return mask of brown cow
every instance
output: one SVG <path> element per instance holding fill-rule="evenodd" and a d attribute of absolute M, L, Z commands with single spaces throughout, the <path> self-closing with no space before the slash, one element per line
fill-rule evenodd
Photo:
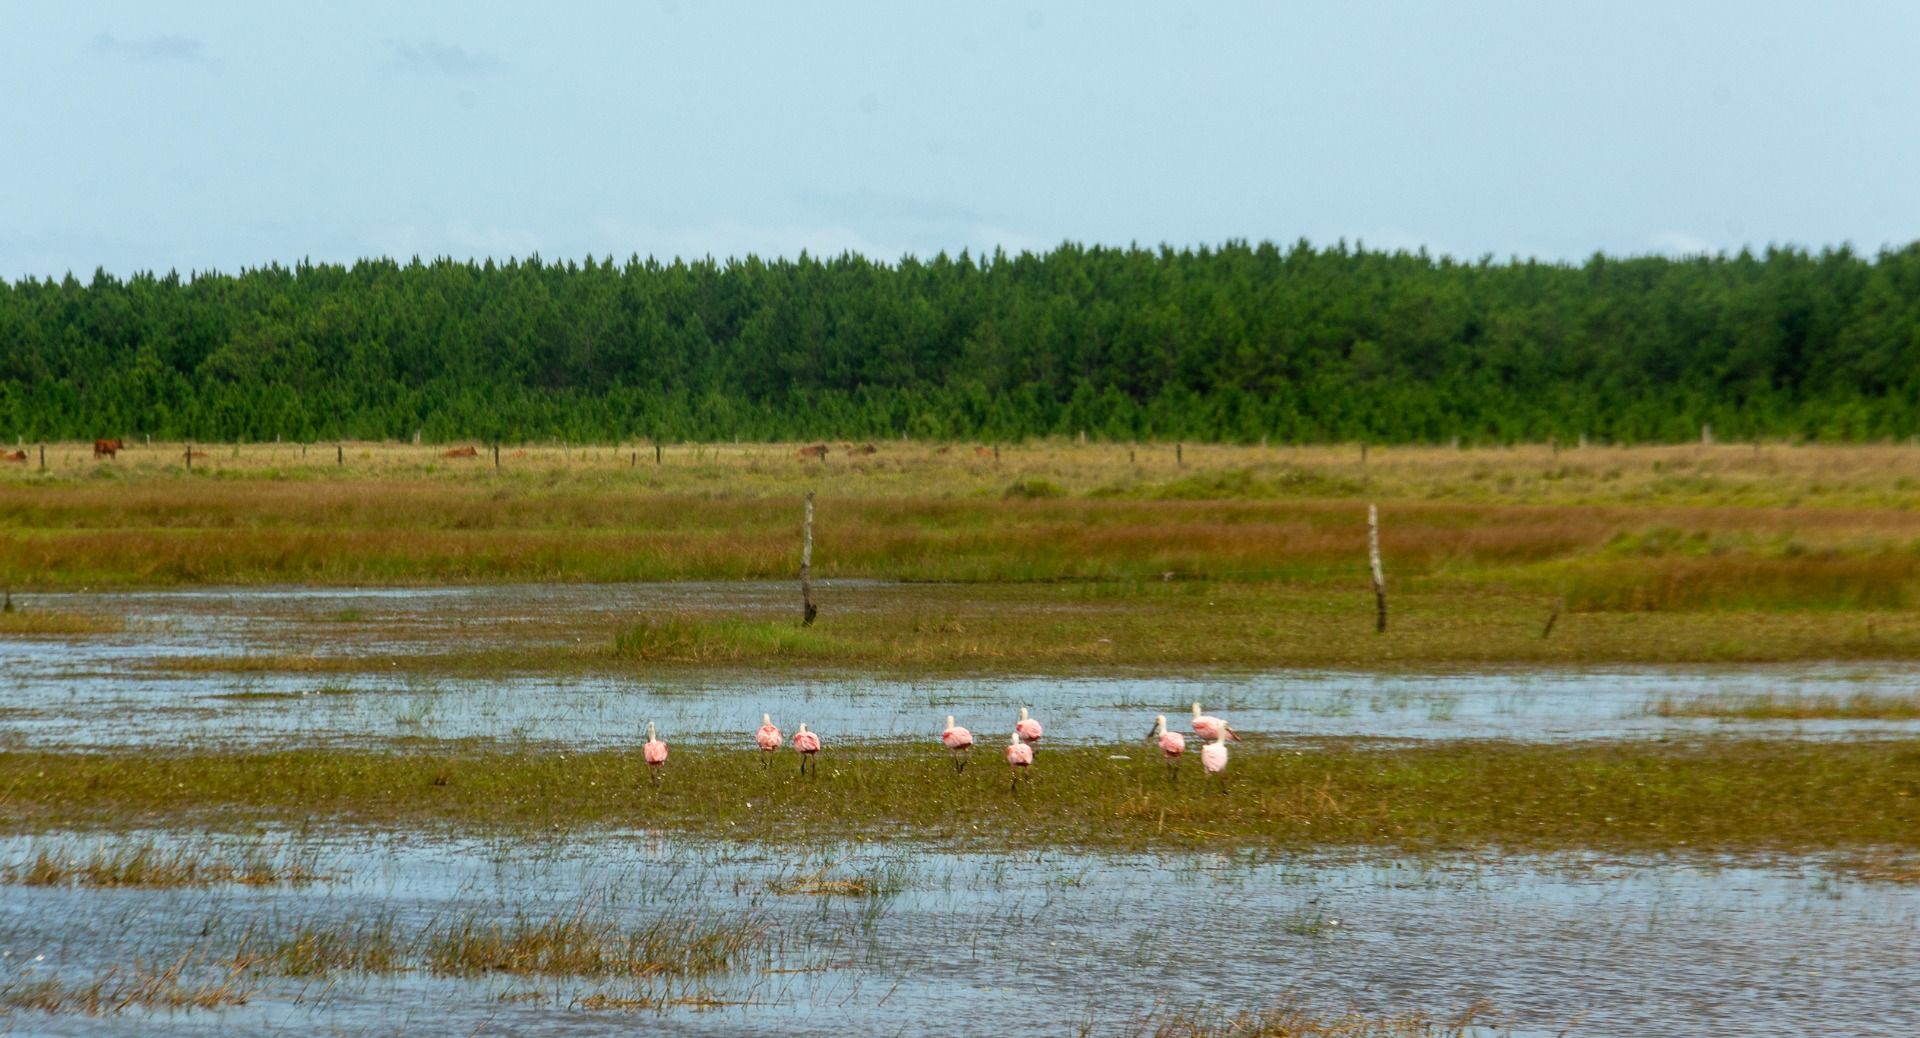
<path fill-rule="evenodd" d="M 185 456 L 189 461 L 195 459 L 205 459 L 209 457 L 208 452 L 191 449 L 185 452 Z"/>
<path fill-rule="evenodd" d="M 817 444 L 812 446 L 802 447 L 797 452 L 797 457 L 803 460 L 810 458 L 816 458 L 824 462 L 827 456 L 828 448 L 827 444 Z"/>
<path fill-rule="evenodd" d="M 28 456 L 24 450 L 16 450 L 9 453 L 0 454 L 0 461 L 19 463 L 25 463 Z"/>
<path fill-rule="evenodd" d="M 93 446 L 93 453 L 96 458 L 105 457 L 114 458 L 118 451 L 125 448 L 123 442 L 119 439 L 96 439 Z"/>
<path fill-rule="evenodd" d="M 981 458 L 988 458 L 992 457 L 994 452 L 991 448 L 983 446 L 976 446 L 974 449 L 975 456 Z"/>
<path fill-rule="evenodd" d="M 878 452 L 877 446 L 871 443 L 867 443 L 857 448 L 853 449 L 852 453 L 860 455 L 872 455 Z"/>
<path fill-rule="evenodd" d="M 441 456 L 448 459 L 467 458 L 478 458 L 479 453 L 473 445 L 455 448 L 444 451 Z"/>

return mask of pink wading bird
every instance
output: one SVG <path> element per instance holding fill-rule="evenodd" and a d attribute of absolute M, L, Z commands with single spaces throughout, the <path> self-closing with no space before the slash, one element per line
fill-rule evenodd
<path fill-rule="evenodd" d="M 1196 735 L 1203 741 L 1212 741 L 1219 739 L 1239 741 L 1239 737 L 1225 721 L 1217 717 L 1202 714 L 1200 702 L 1192 703 L 1193 715 L 1191 726 Z"/>
<path fill-rule="evenodd" d="M 1032 746 L 1021 741 L 1020 733 L 1016 730 L 1010 735 L 1010 742 L 1005 751 L 1006 759 L 1014 776 L 1011 790 L 1016 792 L 1027 770 L 1033 764 L 1034 754 Z"/>
<path fill-rule="evenodd" d="M 1221 791 L 1224 795 L 1226 790 L 1224 772 L 1228 762 L 1228 749 L 1223 738 L 1217 737 L 1202 748 L 1201 758 L 1204 769 L 1209 775 L 1220 774 Z"/>
<path fill-rule="evenodd" d="M 780 748 L 782 741 L 782 732 L 770 722 L 770 714 L 763 713 L 762 723 L 755 733 L 756 744 L 763 753 L 764 766 L 770 771 L 773 756 Z"/>
<path fill-rule="evenodd" d="M 948 715 L 939 740 L 952 752 L 956 773 L 963 771 L 970 757 L 970 751 L 974 742 L 971 732 L 967 728 L 956 726 L 954 715 Z"/>
<path fill-rule="evenodd" d="M 654 723 L 650 721 L 647 727 L 647 740 L 643 746 L 643 757 L 650 770 L 653 783 L 657 786 L 661 779 L 661 771 L 668 757 L 668 745 L 657 737 Z"/>
<path fill-rule="evenodd" d="M 792 745 L 801 755 L 801 771 L 804 775 L 808 769 L 808 762 L 813 760 L 813 772 L 817 777 L 817 760 L 815 756 L 820 750 L 822 745 L 820 737 L 816 734 L 809 731 L 807 724 L 801 723 L 793 738 Z"/>
<path fill-rule="evenodd" d="M 1155 726 L 1149 737 L 1157 742 L 1167 768 L 1170 781 L 1177 782 L 1178 760 L 1185 750 L 1185 739 L 1183 735 L 1168 730 L 1165 715 L 1157 715 Z"/>
<path fill-rule="evenodd" d="M 1020 739 L 1029 744 L 1036 744 L 1041 740 L 1043 730 L 1040 722 L 1030 717 L 1028 708 L 1022 707 L 1020 711 L 1020 719 L 1017 723 L 1015 729 Z"/>

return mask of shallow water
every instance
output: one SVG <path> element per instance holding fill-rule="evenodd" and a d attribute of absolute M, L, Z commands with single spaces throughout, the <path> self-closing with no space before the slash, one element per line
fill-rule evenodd
<path fill-rule="evenodd" d="M 1920 888 L 1838 880 L 1813 859 L 1762 866 L 1561 856 L 1502 860 L 1266 859 L 1227 855 L 949 854 L 824 844 L 795 862 L 753 849 L 628 832 L 555 845 L 348 836 L 307 850 L 334 880 L 298 889 L 97 890 L 0 886 L 0 986 L 53 976 L 80 981 L 114 965 L 232 949 L 239 933 L 285 933 L 300 923 L 393 918 L 403 930 L 476 913 L 485 920 L 566 913 L 586 901 L 599 917 L 639 924 L 674 912 L 752 920 L 767 944 L 733 974 L 670 990 L 736 1004 L 627 1013 L 566 1008 L 593 993 L 633 994 L 634 985 L 581 979 L 364 977 L 267 982 L 247 1005 L 210 1013 L 130 1014 L 104 1021 L 24 1012 L 7 1021 L 20 1034 L 376 1033 L 599 1034 L 669 1022 L 677 1033 L 1060 1034 L 1087 1020 L 1107 1034 L 1169 1005 L 1233 1011 L 1262 1006 L 1289 990 L 1320 1011 L 1457 1013 L 1479 998 L 1516 1034 L 1614 1035 L 1881 1034 L 1920 1033 Z M 897 889 L 865 899 L 773 893 L 769 883 L 824 868 L 832 875 L 879 877 Z M 95 837 L 0 840 L 0 861 L 19 862 L 41 847 L 87 848 Z M 540 1001 L 503 1003 L 502 994 L 541 991 Z"/>
<path fill-rule="evenodd" d="M 1167 713 L 1177 728 L 1196 698 L 1245 733 L 1279 737 L 1362 736 L 1412 740 L 1471 738 L 1550 740 L 1646 737 L 1717 732 L 1808 738 L 1920 734 L 1920 721 L 1833 720 L 1760 722 L 1654 716 L 1647 708 L 1658 699 L 1763 694 L 1807 695 L 1908 694 L 1920 683 L 1920 665 L 1804 665 L 1517 669 L 1422 674 L 1288 671 L 1236 676 L 883 680 L 810 676 L 779 680 L 653 671 L 637 664 L 628 676 L 451 679 L 383 674 L 384 656 L 511 638 L 556 616 L 608 620 L 694 604 L 765 612 L 793 598 L 788 584 L 712 583 L 599 586 L 559 585 L 364 590 L 281 588 L 33 596 L 35 607 L 124 615 L 131 625 L 125 633 L 80 638 L 0 639 L 0 737 L 14 745 L 100 747 L 167 744 L 234 745 L 379 742 L 397 737 L 484 738 L 586 746 L 626 744 L 651 719 L 673 741 L 742 743 L 766 710 L 787 729 L 803 720 L 833 740 L 933 737 L 948 712 L 979 733 L 1005 731 L 1018 705 L 1032 706 L 1057 742 L 1113 742 L 1143 739 L 1156 713 Z M 170 657 L 303 654 L 347 656 L 365 662 L 356 673 L 243 675 L 170 673 L 147 665 Z M 345 625 L 326 620 L 346 612 L 378 621 Z"/>

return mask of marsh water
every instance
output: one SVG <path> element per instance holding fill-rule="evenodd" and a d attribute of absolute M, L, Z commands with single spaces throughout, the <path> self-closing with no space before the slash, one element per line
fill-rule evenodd
<path fill-rule="evenodd" d="M 21 868 L 41 852 L 70 855 L 148 844 L 216 856 L 268 849 L 309 863 L 323 878 L 307 885 L 126 889 L 0 884 L 0 989 L 50 980 L 80 984 L 136 963 L 181 962 L 211 973 L 244 941 L 378 921 L 403 936 L 456 920 L 543 920 L 582 913 L 631 927 L 666 918 L 741 924 L 757 935 L 747 957 L 716 975 L 681 980 L 438 976 L 414 963 L 393 973 L 259 979 L 244 1004 L 211 1010 L 84 1015 L 0 1012 L 0 1034 L 602 1034 L 663 1025 L 694 1034 L 1132 1034 L 1156 1010 L 1234 1013 L 1290 998 L 1323 1013 L 1427 1011 L 1444 1020 L 1475 1006 L 1490 1035 L 1920 1034 L 1920 885 L 1855 880 L 1820 856 L 1763 859 L 1338 855 L 1279 856 L 1208 850 L 1126 855 L 1047 850 L 991 852 L 848 841 L 843 833 L 780 849 L 638 831 L 513 840 L 341 829 L 324 832 L 53 834 L 0 838 L 0 867 Z M 790 588 L 752 585 L 347 591 L 292 589 L 35 596 L 46 607 L 127 617 L 125 632 L 70 638 L 0 638 L 0 748 L 255 745 L 478 737 L 583 746 L 631 744 L 647 719 L 692 744 L 740 742 L 765 710 L 834 739 L 930 737 L 947 712 L 992 731 L 1027 704 L 1060 741 L 1140 740 L 1154 713 L 1177 714 L 1195 698 L 1263 741 L 1347 734 L 1409 740 L 1637 738 L 1720 730 L 1818 739 L 1920 732 L 1906 722 L 1751 723 L 1657 717 L 1652 702 L 1704 696 L 1910 694 L 1920 669 L 1895 666 L 1694 667 L 1420 673 L 1288 672 L 1223 676 L 895 680 L 809 675 L 780 680 L 677 672 L 450 680 L 384 672 L 385 658 L 460 636 L 483 640 L 560 615 L 618 615 L 724 595 L 754 609 Z M 347 673 L 234 675 L 169 668 L 169 658 L 290 653 L 346 655 L 364 663 Z M 856 881 L 858 892 L 793 892 L 797 877 Z M 379 633 L 343 639 L 326 617 L 350 615 Z"/>
<path fill-rule="evenodd" d="M 1178 720 L 1196 699 L 1246 733 L 1279 739 L 1345 735 L 1412 740 L 1474 738 L 1548 740 L 1644 737 L 1733 730 L 1755 735 L 1826 738 L 1860 735 L 1920 735 L 1920 721 L 1828 720 L 1758 722 L 1659 716 L 1651 708 L 1661 700 L 1760 695 L 1847 697 L 1858 693 L 1910 695 L 1920 684 L 1920 665 L 1802 665 L 1456 670 L 1439 673 L 1304 671 L 1228 675 L 883 679 L 797 672 L 789 677 L 700 674 L 635 665 L 618 674 L 453 678 L 396 672 L 394 655 L 510 642 L 532 626 L 548 631 L 554 617 L 620 618 L 688 606 L 766 610 L 793 597 L 786 584 L 675 584 L 354 590 L 282 588 L 34 596 L 46 608 L 125 617 L 126 632 L 81 638 L 0 639 L 0 727 L 16 745 L 79 747 L 377 742 L 394 738 L 483 738 L 588 747 L 626 744 L 651 720 L 674 741 L 741 743 L 766 711 L 787 727 L 804 720 L 833 740 L 933 737 L 949 712 L 977 732 L 1005 731 L 1020 704 L 1036 710 L 1057 742 L 1117 742 L 1142 739 L 1159 712 Z M 206 657 L 341 657 L 353 662 L 345 673 L 199 672 L 167 664 Z"/>

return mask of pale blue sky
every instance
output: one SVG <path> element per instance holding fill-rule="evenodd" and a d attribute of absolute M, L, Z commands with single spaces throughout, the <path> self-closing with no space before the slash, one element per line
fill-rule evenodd
<path fill-rule="evenodd" d="M 1188 245 L 1265 238 L 1545 257 L 1849 242 L 1864 250 L 1920 238 L 1920 10 L 1912 3 L 760 3 L 0 3 L 0 276 L 218 268 L 374 256 L 774 255 L 854 249 L 879 257 L 1077 242 Z"/>

